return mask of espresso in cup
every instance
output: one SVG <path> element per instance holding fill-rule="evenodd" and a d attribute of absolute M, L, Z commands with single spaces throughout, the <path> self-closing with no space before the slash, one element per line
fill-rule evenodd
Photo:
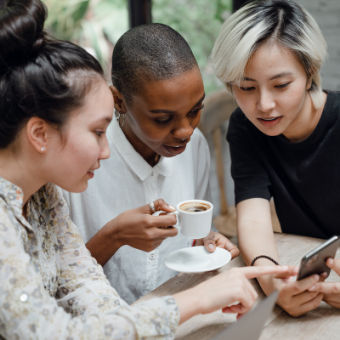
<path fill-rule="evenodd" d="M 202 212 L 206 211 L 210 209 L 210 205 L 206 204 L 202 202 L 187 202 L 185 203 L 180 205 L 179 209 L 185 212 L 189 212 L 194 213 Z"/>
<path fill-rule="evenodd" d="M 177 218 L 177 223 L 175 226 L 182 234 L 190 239 L 200 239 L 206 237 L 209 233 L 211 229 L 213 210 L 213 204 L 207 201 L 203 200 L 195 200 L 193 199 L 180 202 L 176 205 L 176 211 L 169 214 L 176 214 Z"/>

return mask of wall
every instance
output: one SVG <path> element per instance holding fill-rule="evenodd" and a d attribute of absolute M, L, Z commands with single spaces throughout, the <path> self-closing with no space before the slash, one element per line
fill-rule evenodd
<path fill-rule="evenodd" d="M 340 90 L 340 0 L 294 0 L 299 4 L 303 6 L 316 20 L 322 31 L 328 46 L 328 59 L 325 63 L 321 71 L 321 75 L 323 80 L 323 89 Z"/>

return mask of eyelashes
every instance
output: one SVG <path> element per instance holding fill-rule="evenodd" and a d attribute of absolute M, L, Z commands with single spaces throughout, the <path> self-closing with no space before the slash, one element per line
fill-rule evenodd
<path fill-rule="evenodd" d="M 247 92 L 251 91 L 255 89 L 255 87 L 240 87 L 241 90 L 245 92 Z M 286 84 L 282 84 L 274 86 L 275 88 L 280 89 L 286 88 L 290 83 L 284 83 Z"/>
<path fill-rule="evenodd" d="M 166 125 L 172 121 L 173 117 L 174 116 L 169 117 L 168 119 L 164 120 L 159 120 L 161 119 L 153 120 L 159 125 Z M 204 104 L 202 104 L 202 106 L 196 109 L 194 109 L 188 113 L 189 115 L 196 116 L 198 112 L 202 110 L 204 108 Z"/>

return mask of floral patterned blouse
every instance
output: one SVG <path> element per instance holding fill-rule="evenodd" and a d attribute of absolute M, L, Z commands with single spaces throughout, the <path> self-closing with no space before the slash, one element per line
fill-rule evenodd
<path fill-rule="evenodd" d="M 23 192 L 19 187 L 0 177 L 0 339 L 63 339 L 67 340 L 90 339 L 172 339 L 179 322 L 179 311 L 174 299 L 170 296 L 154 299 L 130 306 L 120 298 L 115 290 L 108 282 L 101 267 L 87 250 L 77 229 L 69 217 L 67 205 L 64 200 L 60 189 L 53 184 L 45 185 L 29 199 L 26 212 L 27 221 L 22 215 L 23 201 Z"/>

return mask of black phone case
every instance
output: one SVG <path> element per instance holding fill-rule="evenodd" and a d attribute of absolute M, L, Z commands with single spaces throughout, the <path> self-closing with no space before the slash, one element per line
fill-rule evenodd
<path fill-rule="evenodd" d="M 339 246 L 339 237 L 335 236 L 328 240 L 317 248 L 312 251 L 302 258 L 299 271 L 297 280 L 301 280 L 305 278 L 314 274 L 318 274 L 319 275 L 326 272 L 328 277 L 330 272 L 330 268 L 326 266 L 326 261 L 329 257 L 334 258 L 337 250 Z"/>

